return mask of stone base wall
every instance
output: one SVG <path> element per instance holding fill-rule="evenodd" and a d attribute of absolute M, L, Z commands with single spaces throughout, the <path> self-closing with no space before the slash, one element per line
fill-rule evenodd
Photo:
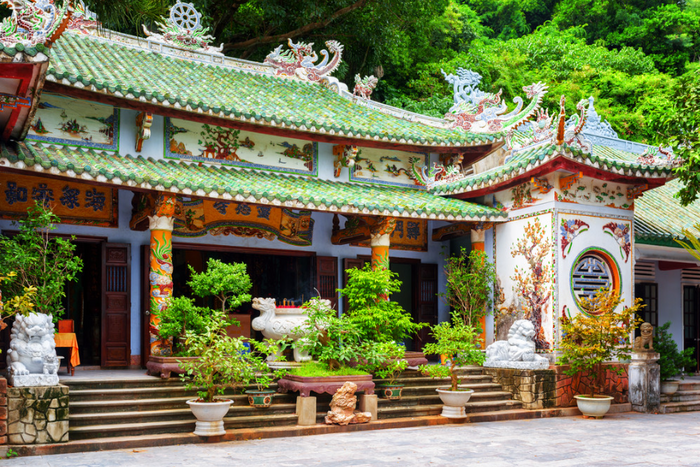
<path fill-rule="evenodd" d="M 557 366 L 553 368 L 556 373 L 556 407 L 567 407 L 576 405 L 575 395 L 586 394 L 590 394 L 592 378 L 587 373 L 583 374 L 579 373 L 574 376 L 568 376 L 563 372 L 569 368 L 568 366 Z M 628 365 L 617 363 L 604 364 L 603 385 L 602 393 L 614 397 L 613 403 L 628 403 Z M 622 373 L 619 375 L 609 367 L 622 368 Z"/>
<path fill-rule="evenodd" d="M 592 380 L 588 373 L 567 376 L 564 372 L 569 366 L 552 366 L 546 370 L 525 370 L 498 368 L 483 368 L 484 374 L 491 375 L 494 382 L 501 385 L 505 391 L 510 391 L 514 399 L 522 402 L 525 409 L 541 409 L 557 407 L 568 407 L 576 405 L 575 395 L 590 393 Z M 614 403 L 628 403 L 628 366 L 624 364 L 611 363 L 604 365 L 604 380 L 603 393 L 614 397 Z M 610 369 L 612 366 L 623 369 L 620 375 Z"/>
<path fill-rule="evenodd" d="M 7 436 L 7 419 L 8 415 L 7 408 L 7 381 L 4 377 L 0 377 L 0 445 L 7 444 L 8 439 Z"/>
<path fill-rule="evenodd" d="M 9 444 L 41 444 L 63 442 L 68 442 L 69 414 L 69 390 L 67 386 L 60 385 L 47 387 L 23 387 L 17 388 L 11 387 L 7 389 L 8 400 L 8 437 Z"/>
<path fill-rule="evenodd" d="M 555 407 L 556 401 L 556 373 L 552 370 L 524 370 L 500 368 L 484 368 L 484 374 L 493 376 L 493 381 L 502 386 L 504 390 L 511 392 L 515 400 L 521 401 L 524 409 L 539 409 Z"/>

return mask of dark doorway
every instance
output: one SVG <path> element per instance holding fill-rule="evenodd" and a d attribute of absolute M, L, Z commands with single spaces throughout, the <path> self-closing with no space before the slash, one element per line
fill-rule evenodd
<path fill-rule="evenodd" d="M 696 286 L 683 286 L 683 324 L 684 334 L 683 349 L 694 348 L 695 350 L 696 367 L 694 371 L 700 371 L 700 287 Z"/>
<path fill-rule="evenodd" d="M 65 313 L 62 319 L 70 319 L 74 321 L 74 327 L 79 348 L 79 354 L 82 367 L 89 366 L 99 366 L 101 362 L 101 319 L 102 315 L 101 306 L 102 284 L 102 248 L 101 243 L 93 242 L 87 243 L 77 241 L 75 253 L 83 260 L 83 268 L 74 281 L 67 283 L 65 287 L 66 296 L 64 300 Z"/>
<path fill-rule="evenodd" d="M 400 292 L 391 294 L 391 300 L 398 303 L 407 313 L 411 314 L 416 322 L 416 317 L 413 311 L 413 287 L 414 265 L 409 263 L 400 263 L 390 262 L 390 270 L 398 275 L 397 279 L 401 281 L 402 283 Z M 410 351 L 414 350 L 414 341 L 412 337 L 404 341 L 405 349 Z"/>

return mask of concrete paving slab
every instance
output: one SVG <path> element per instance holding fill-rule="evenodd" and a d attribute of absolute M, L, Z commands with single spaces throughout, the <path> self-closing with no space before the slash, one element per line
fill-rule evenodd
<path fill-rule="evenodd" d="M 700 466 L 700 412 L 659 415 L 628 413 L 611 415 L 602 420 L 584 420 L 579 417 L 554 418 L 408 428 L 374 431 L 352 432 L 293 438 L 277 438 L 209 444 L 197 444 L 9 459 L 2 461 L 2 466 L 61 467 L 98 467 L 127 466 L 132 467 L 189 466 L 222 467 L 259 465 L 284 467 L 311 466 L 437 466 L 480 465 L 494 467 L 514 466 L 518 467 L 641 466 Z"/>

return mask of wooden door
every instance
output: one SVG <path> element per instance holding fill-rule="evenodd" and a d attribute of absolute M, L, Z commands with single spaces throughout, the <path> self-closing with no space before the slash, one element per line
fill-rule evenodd
<path fill-rule="evenodd" d="M 316 258 L 316 288 L 322 299 L 327 299 L 331 301 L 331 306 L 335 309 L 337 309 L 338 303 L 338 295 L 337 291 L 338 283 L 338 260 L 336 257 L 318 256 Z"/>
<path fill-rule="evenodd" d="M 141 298 L 141 332 L 142 336 L 141 351 L 141 365 L 145 368 L 149 359 L 150 353 L 150 284 L 149 280 L 150 266 L 150 244 L 141 245 L 141 285 L 142 289 Z"/>
<path fill-rule="evenodd" d="M 130 363 L 130 255 L 130 244 L 104 243 L 102 249 L 103 268 L 102 273 L 102 328 L 101 367 L 127 367 Z"/>
<path fill-rule="evenodd" d="M 683 330 L 684 334 L 683 345 L 683 349 L 694 348 L 695 350 L 694 356 L 696 360 L 696 371 L 700 371 L 700 287 L 687 285 L 683 287 Z"/>
<path fill-rule="evenodd" d="M 414 269 L 416 276 L 414 282 L 414 292 L 415 296 L 413 301 L 415 308 L 413 316 L 416 322 L 426 323 L 432 326 L 437 324 L 438 320 L 438 308 L 437 289 L 438 269 L 437 264 L 417 264 Z M 421 350 L 426 343 L 433 341 L 430 335 L 430 330 L 426 327 L 419 331 L 414 339 L 414 350 Z"/>

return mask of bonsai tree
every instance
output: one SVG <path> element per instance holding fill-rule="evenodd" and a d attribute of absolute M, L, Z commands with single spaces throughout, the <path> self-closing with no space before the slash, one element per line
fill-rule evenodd
<path fill-rule="evenodd" d="M 694 357 L 695 349 L 691 348 L 679 351 L 676 343 L 673 339 L 672 335 L 668 330 L 672 322 L 668 322 L 656 329 L 653 345 L 655 351 L 659 353 L 660 357 L 658 362 L 660 367 L 660 380 L 667 381 L 679 376 L 683 379 L 685 374 L 687 374 L 686 368 L 695 368 L 697 363 Z"/>
<path fill-rule="evenodd" d="M 393 342 L 381 342 L 367 348 L 364 355 L 365 362 L 358 367 L 369 372 L 376 378 L 388 380 L 388 384 L 392 385 L 401 372 L 406 369 L 408 365 L 408 361 L 403 358 L 405 354 L 405 346 Z"/>
<path fill-rule="evenodd" d="M 477 331 L 473 326 L 466 324 L 459 315 L 453 313 L 452 322 L 444 322 L 432 327 L 431 333 L 436 341 L 425 344 L 424 349 L 425 354 L 446 355 L 453 356 L 446 365 L 423 365 L 418 369 L 424 374 L 436 378 L 444 378 L 449 376 L 451 380 L 450 391 L 458 391 L 460 382 L 455 370 L 458 366 L 483 364 L 485 356 L 480 350 L 480 341 Z"/>
<path fill-rule="evenodd" d="M 467 256 L 466 250 L 462 248 L 459 255 L 446 257 L 444 270 L 447 284 L 447 291 L 439 295 L 463 321 L 466 325 L 473 326 L 480 332 L 480 319 L 490 313 L 496 288 L 497 279 L 494 264 L 490 262 L 485 252 L 473 249 Z"/>
<path fill-rule="evenodd" d="M 636 316 L 642 305 L 642 299 L 637 299 L 633 306 L 616 311 L 623 301 L 616 292 L 603 288 L 598 291 L 593 298 L 583 298 L 579 303 L 583 312 L 572 318 L 560 317 L 562 338 L 559 349 L 561 353 L 558 364 L 571 366 L 563 372 L 571 377 L 580 372 L 587 372 L 591 379 L 591 398 L 602 391 L 601 378 L 603 374 L 603 363 L 628 355 L 631 350 L 631 333 L 643 321 Z M 610 370 L 620 374 L 624 369 L 610 366 Z"/>
<path fill-rule="evenodd" d="M 207 271 L 198 274 L 192 267 L 188 265 L 192 277 L 187 283 L 191 288 L 194 294 L 200 297 L 214 296 L 219 304 L 221 312 L 227 315 L 232 310 L 247 302 L 251 301 L 251 297 L 248 293 L 252 286 L 252 281 L 247 273 L 245 263 L 225 263 L 216 259 L 210 258 L 207 263 Z"/>
<path fill-rule="evenodd" d="M 6 282 L 3 286 L 6 300 L 24 296 L 27 289 L 33 289 L 34 312 L 53 315 L 54 320 L 58 320 L 65 312 L 61 301 L 65 296 L 64 286 L 66 282 L 73 281 L 82 268 L 82 260 L 74 254 L 75 245 L 67 239 L 49 235 L 60 220 L 50 209 L 38 202 L 28 209 L 27 217 L 12 223 L 19 226 L 19 232 L 13 236 L 0 236 L 0 274 L 6 278 Z"/>
<path fill-rule="evenodd" d="M 348 269 L 348 282 L 346 288 L 337 290 L 348 300 L 348 310 L 344 315 L 349 323 L 357 327 L 360 339 L 375 342 L 400 342 L 414 334 L 425 325 L 421 323 L 414 323 L 410 314 L 405 311 L 399 304 L 388 299 L 389 295 L 400 291 L 401 281 L 396 279 L 397 274 L 387 269 L 380 268 L 373 270 L 369 264 L 362 269 Z"/>

